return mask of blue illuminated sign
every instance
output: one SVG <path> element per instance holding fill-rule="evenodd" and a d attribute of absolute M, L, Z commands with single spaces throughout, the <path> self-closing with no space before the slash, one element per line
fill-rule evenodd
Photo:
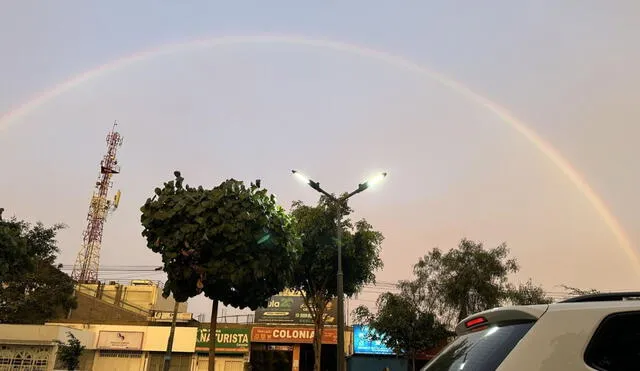
<path fill-rule="evenodd" d="M 387 355 L 391 355 L 395 353 L 390 349 L 383 343 L 379 340 L 371 340 L 369 336 L 374 332 L 367 326 L 362 326 L 358 325 L 353 327 L 353 335 L 354 353 L 359 354 L 368 354 Z"/>

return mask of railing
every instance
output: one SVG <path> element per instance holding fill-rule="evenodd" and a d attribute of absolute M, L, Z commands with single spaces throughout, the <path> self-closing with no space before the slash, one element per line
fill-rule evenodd
<path fill-rule="evenodd" d="M 78 284 L 76 287 L 77 291 L 80 293 L 91 296 L 106 303 L 117 306 L 128 311 L 136 313 L 141 314 L 147 317 L 151 316 L 150 310 L 134 305 L 120 299 L 119 301 L 115 296 L 108 295 L 101 291 L 99 296 L 98 290 L 91 287 L 86 286 L 82 284 Z"/>
<path fill-rule="evenodd" d="M 148 286 L 153 286 L 161 288 L 165 287 L 164 286 L 164 282 L 162 281 L 142 280 L 121 280 L 123 279 L 116 280 L 106 279 L 108 280 L 101 281 L 101 285 L 113 285 L 117 284 L 122 285 L 128 285 L 137 286 L 133 284 L 133 282 L 138 281 L 147 281 L 151 284 Z M 140 286 L 144 286 L 146 285 L 141 285 L 137 284 Z"/>
<path fill-rule="evenodd" d="M 217 318 L 217 322 L 220 323 L 229 323 L 246 324 L 250 324 L 254 323 L 255 317 L 253 313 L 251 314 L 230 315 L 218 316 Z"/>

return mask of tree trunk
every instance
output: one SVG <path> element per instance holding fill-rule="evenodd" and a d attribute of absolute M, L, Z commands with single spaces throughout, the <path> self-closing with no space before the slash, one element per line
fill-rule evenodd
<path fill-rule="evenodd" d="M 316 307 L 314 322 L 314 337 L 313 341 L 314 357 L 314 371 L 321 371 L 321 359 L 322 335 L 324 327 L 324 308 Z"/>
<path fill-rule="evenodd" d="M 415 352 L 412 352 L 411 360 L 412 362 L 412 371 L 416 371 L 416 356 Z"/>
<path fill-rule="evenodd" d="M 468 294 L 464 294 L 461 298 L 460 306 L 460 310 L 458 316 L 458 322 L 462 321 L 464 319 L 469 315 L 468 310 L 469 304 L 468 306 L 469 298 Z"/>
<path fill-rule="evenodd" d="M 212 306 L 212 310 L 210 324 L 209 354 L 208 369 L 210 371 L 215 371 L 215 360 L 216 338 L 217 320 L 218 304 L 218 300 L 213 300 Z"/>
<path fill-rule="evenodd" d="M 169 371 L 171 362 L 172 352 L 175 334 L 177 315 L 180 303 L 174 299 L 175 303 L 174 302 L 174 307 L 171 327 L 165 354 L 163 367 L 163 371 Z"/>

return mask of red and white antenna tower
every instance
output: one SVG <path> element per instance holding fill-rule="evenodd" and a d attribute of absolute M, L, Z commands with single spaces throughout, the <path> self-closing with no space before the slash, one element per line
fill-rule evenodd
<path fill-rule="evenodd" d="M 87 217 L 87 226 L 83 233 L 83 244 L 78 254 L 73 269 L 71 277 L 78 283 L 97 283 L 100 255 L 100 251 L 103 233 L 104 225 L 109 212 L 115 210 L 118 206 L 121 194 L 118 190 L 112 202 L 108 197 L 108 193 L 112 185 L 111 179 L 114 174 L 118 174 L 120 170 L 116 156 L 117 149 L 123 144 L 123 138 L 116 130 L 117 122 L 115 122 L 111 131 L 106 137 L 107 147 L 107 152 L 100 164 L 100 172 L 90 204 L 89 211 Z"/>

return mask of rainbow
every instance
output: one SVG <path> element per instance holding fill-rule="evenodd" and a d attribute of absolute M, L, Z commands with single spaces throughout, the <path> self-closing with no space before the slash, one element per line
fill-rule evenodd
<path fill-rule="evenodd" d="M 0 117 L 0 131 L 5 129 L 50 100 L 80 85 L 102 76 L 116 71 L 137 62 L 169 54 L 173 54 L 192 50 L 242 44 L 261 44 L 276 43 L 323 48 L 335 51 L 353 54 L 380 61 L 395 67 L 438 82 L 487 109 L 525 138 L 557 167 L 576 187 L 591 204 L 614 235 L 620 247 L 628 257 L 640 276 L 640 255 L 634 248 L 624 229 L 601 198 L 574 167 L 551 145 L 545 141 L 532 129 L 501 106 L 482 96 L 460 83 L 403 57 L 349 43 L 287 35 L 258 35 L 256 36 L 228 36 L 207 38 L 178 43 L 166 44 L 109 62 L 75 76 L 37 95 L 28 101 Z"/>

